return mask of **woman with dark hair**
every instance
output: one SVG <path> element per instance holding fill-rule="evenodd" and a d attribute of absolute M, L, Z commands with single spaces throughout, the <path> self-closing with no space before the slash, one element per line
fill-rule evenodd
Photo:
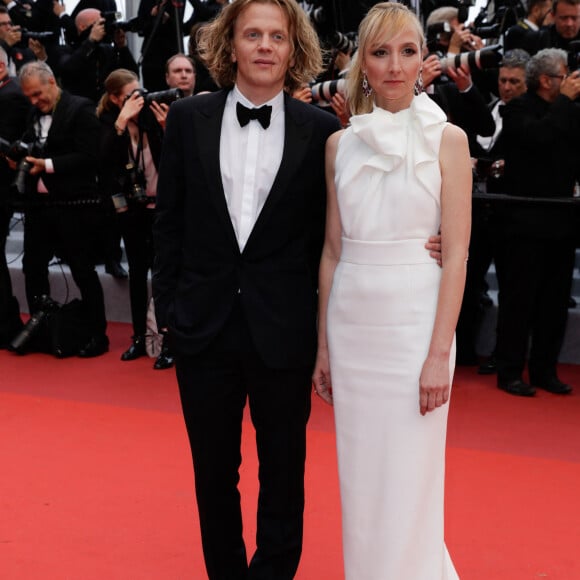
<path fill-rule="evenodd" d="M 147 108 L 136 74 L 126 69 L 117 69 L 108 76 L 105 82 L 105 92 L 98 105 L 97 114 L 102 124 L 100 154 L 101 165 L 100 180 L 103 193 L 111 195 L 117 214 L 129 266 L 129 281 L 133 335 L 132 344 L 121 356 L 121 360 L 130 361 L 146 355 L 146 321 L 149 295 L 148 286 L 148 272 L 152 266 L 154 253 L 152 235 L 152 229 L 158 173 L 157 168 L 160 157 L 163 132 L 168 106 L 154 101 Z M 162 349 L 154 364 L 155 370 L 173 367 L 173 358 L 164 339 Z"/>

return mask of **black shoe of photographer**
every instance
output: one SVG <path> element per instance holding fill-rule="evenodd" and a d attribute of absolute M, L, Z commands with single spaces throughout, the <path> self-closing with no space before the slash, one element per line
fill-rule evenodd
<path fill-rule="evenodd" d="M 562 382 L 555 376 L 550 377 L 531 377 L 530 382 L 533 386 L 544 390 L 554 394 L 565 395 L 572 393 L 572 387 L 569 385 Z"/>
<path fill-rule="evenodd" d="M 535 391 L 534 387 L 526 383 L 519 379 L 510 380 L 506 381 L 498 379 L 497 384 L 498 388 L 507 392 L 510 394 L 518 396 L 530 397 L 535 395 Z"/>
<path fill-rule="evenodd" d="M 131 361 L 136 359 L 147 355 L 146 348 L 146 343 L 144 335 L 137 335 L 132 337 L 132 343 L 128 349 L 121 355 L 120 359 L 123 361 Z"/>
<path fill-rule="evenodd" d="M 170 369 L 175 363 L 173 356 L 170 351 L 168 346 L 164 344 L 159 355 L 155 360 L 153 367 L 156 371 L 162 371 L 166 369 Z"/>
<path fill-rule="evenodd" d="M 81 358 L 91 358 L 96 357 L 108 352 L 109 348 L 109 341 L 107 335 L 101 335 L 99 336 L 94 336 L 86 343 L 84 347 L 79 350 L 78 355 Z"/>
<path fill-rule="evenodd" d="M 477 373 L 480 375 L 489 375 L 497 373 L 497 363 L 495 357 L 493 355 L 488 358 L 488 360 L 482 363 L 479 367 Z"/>
<path fill-rule="evenodd" d="M 121 264 L 121 263 L 115 260 L 111 260 L 106 262 L 105 267 L 105 272 L 110 275 L 117 279 L 128 279 L 128 273 Z"/>

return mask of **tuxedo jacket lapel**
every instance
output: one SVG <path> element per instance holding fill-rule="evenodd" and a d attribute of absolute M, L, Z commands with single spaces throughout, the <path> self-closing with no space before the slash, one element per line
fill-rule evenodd
<path fill-rule="evenodd" d="M 214 98 L 208 101 L 207 105 L 196 112 L 197 117 L 195 121 L 196 126 L 195 137 L 197 141 L 196 145 L 200 156 L 202 170 L 205 174 L 208 187 L 208 194 L 217 212 L 230 240 L 239 251 L 239 247 L 229 213 L 222 181 L 220 165 L 220 143 L 221 127 L 228 90 L 216 92 Z"/>
<path fill-rule="evenodd" d="M 289 187 L 291 178 L 301 165 L 308 150 L 307 145 L 310 139 L 313 128 L 312 121 L 300 115 L 294 106 L 293 99 L 285 93 L 285 133 L 283 153 L 281 163 L 268 197 L 259 215 L 243 252 L 248 250 L 259 236 L 261 230 L 275 209 L 277 204 L 283 196 L 291 191 Z"/>

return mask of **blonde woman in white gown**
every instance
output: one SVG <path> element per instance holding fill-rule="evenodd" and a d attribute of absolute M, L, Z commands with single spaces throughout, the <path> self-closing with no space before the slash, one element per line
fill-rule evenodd
<path fill-rule="evenodd" d="M 466 136 L 460 129 L 447 123 L 444 113 L 419 89 L 424 36 L 415 16 L 400 3 L 380 3 L 372 8 L 359 28 L 359 52 L 351 68 L 348 89 L 352 117 L 350 128 L 330 137 L 327 146 L 327 228 L 320 273 L 319 351 L 313 380 L 316 393 L 334 405 L 336 424 L 343 525 L 343 546 L 346 580 L 449 580 L 459 578 L 444 544 L 444 462 L 448 404 L 455 360 L 454 333 L 463 294 L 470 228 L 471 168 Z M 430 257 L 424 242 L 440 229 L 442 237 L 442 268 Z"/>

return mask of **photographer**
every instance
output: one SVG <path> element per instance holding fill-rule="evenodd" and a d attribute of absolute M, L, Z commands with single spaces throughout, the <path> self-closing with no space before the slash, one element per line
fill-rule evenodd
<path fill-rule="evenodd" d="M 12 213 L 12 208 L 10 202 L 10 186 L 16 174 L 9 168 L 5 159 L 0 159 L 0 327 L 0 348 L 4 348 L 9 342 L 20 330 L 22 326 L 19 304 L 13 294 L 11 280 L 5 255 L 6 241 L 9 230 Z M 20 89 L 19 84 L 8 76 L 8 59 L 5 51 L 0 46 L 0 137 L 7 143 L 11 143 L 17 140 L 23 133 L 30 106 Z"/>
<path fill-rule="evenodd" d="M 106 21 L 98 10 L 89 8 L 80 11 L 76 16 L 75 23 L 79 37 L 79 45 L 69 45 L 61 47 L 54 61 L 56 70 L 61 76 L 63 87 L 71 93 L 89 98 L 96 104 L 104 91 L 104 82 L 108 74 L 118 68 L 125 68 L 138 73 L 138 67 L 127 45 L 126 34 L 122 29 L 118 28 L 108 31 L 106 25 Z M 112 32 L 112 41 L 108 36 L 107 32 Z"/>
<path fill-rule="evenodd" d="M 132 345 L 121 355 L 121 360 L 129 361 L 146 355 L 145 341 L 148 300 L 148 273 L 153 263 L 154 251 L 152 237 L 152 229 L 161 145 L 168 106 L 154 101 L 147 107 L 136 75 L 131 70 L 119 69 L 110 74 L 105 81 L 105 92 L 98 106 L 97 114 L 101 122 L 101 186 L 103 193 L 110 195 L 114 202 L 125 247 L 129 268 L 129 280 L 133 336 Z M 173 359 L 165 344 L 163 350 L 155 362 L 154 369 L 164 369 L 173 366 Z"/>
<path fill-rule="evenodd" d="M 35 60 L 35 56 L 31 49 L 21 45 L 22 37 L 22 33 L 20 27 L 14 25 L 8 11 L 5 6 L 0 6 L 0 46 L 6 52 L 8 59 L 8 70 L 10 75 L 14 76 L 25 63 Z"/>
<path fill-rule="evenodd" d="M 34 313 L 41 297 L 50 295 L 48 265 L 57 251 L 69 266 L 73 278 L 80 291 L 86 316 L 86 327 L 91 337 L 77 354 L 82 357 L 95 357 L 108 351 L 109 343 L 106 334 L 106 322 L 103 292 L 91 258 L 95 224 L 101 210 L 101 201 L 98 194 L 97 179 L 99 124 L 94 112 L 94 105 L 86 99 L 72 95 L 60 89 L 51 70 L 45 63 L 33 62 L 23 66 L 19 75 L 22 91 L 34 107 L 33 114 L 29 117 L 26 130 L 21 140 L 33 145 L 33 153 L 25 157 L 27 176 L 24 198 L 26 202 L 24 229 L 24 248 L 23 267 L 29 311 Z"/>
<path fill-rule="evenodd" d="M 536 387 L 558 394 L 567 394 L 573 389 L 558 379 L 556 365 L 565 330 L 575 254 L 576 216 L 568 204 L 525 202 L 506 204 L 500 216 L 501 240 L 498 279 L 500 285 L 496 351 L 498 376 L 498 387 L 514 395 L 532 396 Z M 527 93 L 510 101 L 503 110 L 503 135 L 505 142 L 505 177 L 507 194 L 530 198 L 571 198 L 578 171 L 578 160 L 580 156 L 580 107 L 574 102 L 580 95 L 580 72 L 567 73 L 567 53 L 558 49 L 544 49 L 531 58 L 526 67 Z M 528 364 L 529 384 L 522 380 L 530 334 L 531 344 Z"/>
<path fill-rule="evenodd" d="M 504 47 L 506 51 L 518 48 L 525 50 L 529 53 L 529 51 L 526 47 L 526 41 L 528 34 L 539 31 L 541 27 L 549 25 L 553 23 L 552 0 L 529 0 L 528 5 L 528 9 L 526 18 L 520 20 L 506 31 L 504 39 Z"/>
<path fill-rule="evenodd" d="M 516 39 L 510 38 L 513 32 L 510 28 L 506 37 L 506 42 L 511 47 L 522 48 L 532 55 L 545 48 L 558 48 L 568 51 L 570 42 L 580 40 L 580 0 L 554 0 L 551 12 L 553 23 L 536 31 L 530 30 L 522 34 L 516 34 Z"/>

